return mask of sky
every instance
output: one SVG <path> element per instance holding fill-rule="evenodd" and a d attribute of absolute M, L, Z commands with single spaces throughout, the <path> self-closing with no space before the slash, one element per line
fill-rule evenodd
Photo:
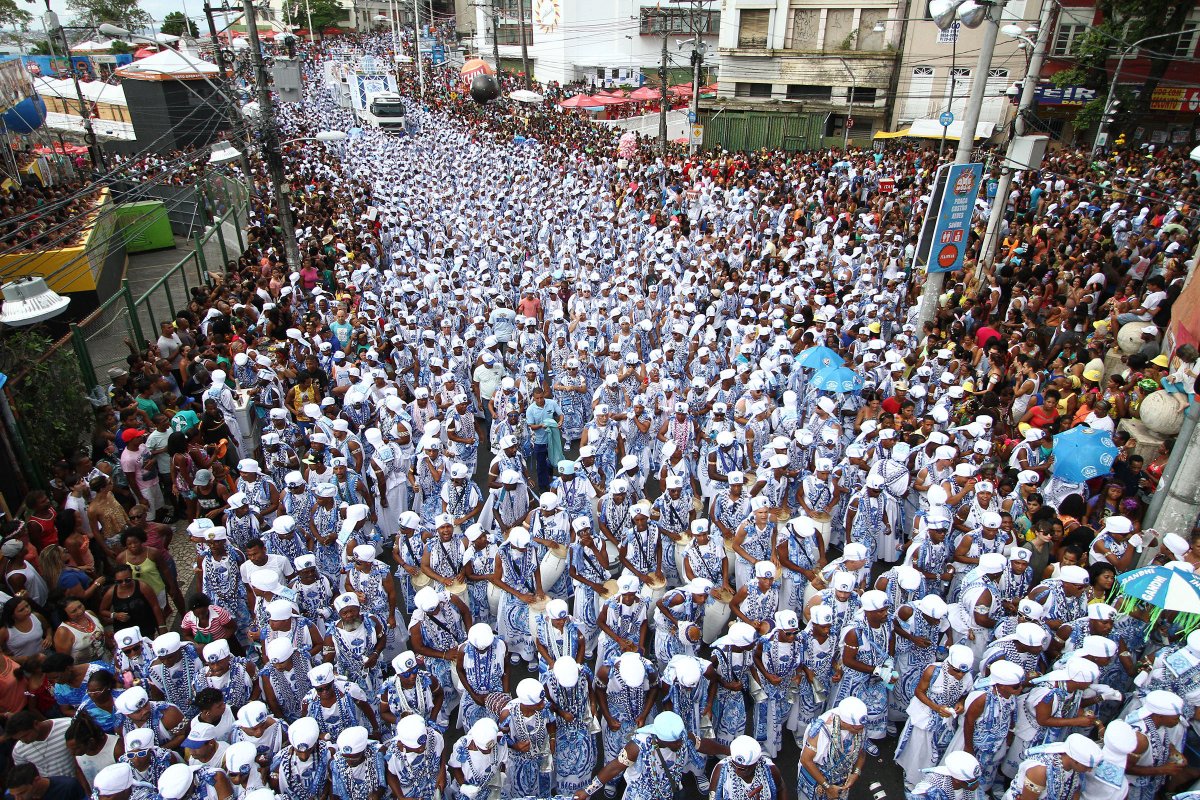
<path fill-rule="evenodd" d="M 173 11 L 182 11 L 188 15 L 203 34 L 208 29 L 203 12 L 203 0 L 138 0 L 138 6 L 155 20 L 155 30 L 158 30 L 165 15 Z M 71 13 L 67 7 L 66 0 L 51 0 L 51 8 L 58 14 L 65 25 L 71 17 Z M 240 6 L 240 0 L 231 0 L 229 6 Z M 223 16 L 218 13 L 217 17 L 218 25 Z"/>

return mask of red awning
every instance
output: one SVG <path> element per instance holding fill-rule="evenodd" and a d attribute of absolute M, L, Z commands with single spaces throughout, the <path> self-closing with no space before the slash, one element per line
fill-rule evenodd
<path fill-rule="evenodd" d="M 590 96 L 585 94 L 576 95 L 558 104 L 562 108 L 590 108 L 599 107 L 606 104 L 604 99 Z"/>

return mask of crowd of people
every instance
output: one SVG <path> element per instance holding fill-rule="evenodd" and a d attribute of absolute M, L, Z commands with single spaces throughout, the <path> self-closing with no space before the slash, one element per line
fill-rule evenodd
<path fill-rule="evenodd" d="M 48 187 L 34 178 L 28 178 L 21 184 L 8 180 L 0 189 L 0 236 L 5 252 L 13 252 L 66 247 L 78 244 L 81 234 L 71 234 L 78 229 L 78 220 L 92 211 L 99 197 L 99 190 L 89 192 L 89 180 L 80 173 Z"/>
<path fill-rule="evenodd" d="M 1013 183 L 995 267 L 976 274 L 974 258 L 923 326 L 909 262 L 937 158 L 929 150 L 659 154 L 645 141 L 618 162 L 616 133 L 552 109 L 472 104 L 451 72 L 432 71 L 424 98 L 406 71 L 410 136 L 367 130 L 339 144 L 290 144 L 286 154 L 302 264 L 288 266 L 270 204 L 257 205 L 246 253 L 114 370 L 90 449 L 60 463 L 49 493 L 34 492 L 0 545 L 0 709 L 14 766 L 2 775 L 14 799 L 207 800 L 617 797 L 666 800 L 694 790 L 718 800 L 860 797 L 887 768 L 920 800 L 1151 800 L 1186 797 L 1200 773 L 1195 747 L 1200 701 L 1200 636 L 1183 617 L 1113 593 L 1115 578 L 1146 560 L 1191 574 L 1200 561 L 1192 531 L 1152 531 L 1141 524 L 1172 443 L 1150 459 L 1118 424 L 1160 391 L 1181 409 L 1193 399 L 1196 349 L 1164 350 L 1165 330 L 1195 247 L 1197 178 L 1184 155 L 1162 148 L 1089 157 L 1063 149 Z M 308 45 L 304 102 L 279 111 L 287 140 L 356 127 L 319 81 L 326 47 Z M 1107 432 L 1119 449 L 1109 473 L 1081 481 L 1057 468 L 1055 436 L 1081 426 Z M 814 374 L 844 363 L 855 387 L 833 391 Z M 1135 323 L 1138 351 L 1112 359 L 1118 333 Z M 386 37 L 359 37 L 355 47 L 386 56 Z"/>

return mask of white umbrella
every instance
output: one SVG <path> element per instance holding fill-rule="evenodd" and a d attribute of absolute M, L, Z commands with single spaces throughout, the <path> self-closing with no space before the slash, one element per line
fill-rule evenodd
<path fill-rule="evenodd" d="M 509 93 L 509 98 L 515 101 L 525 103 L 539 103 L 544 100 L 543 96 L 535 92 L 524 89 L 519 89 Z"/>

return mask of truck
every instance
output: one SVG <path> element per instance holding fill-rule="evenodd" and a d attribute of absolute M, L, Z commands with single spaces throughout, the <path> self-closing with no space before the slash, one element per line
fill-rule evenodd
<path fill-rule="evenodd" d="M 367 102 L 360 115 L 364 123 L 388 132 L 404 132 L 406 128 L 406 110 L 403 99 L 396 92 L 370 92 L 367 96 Z"/>

